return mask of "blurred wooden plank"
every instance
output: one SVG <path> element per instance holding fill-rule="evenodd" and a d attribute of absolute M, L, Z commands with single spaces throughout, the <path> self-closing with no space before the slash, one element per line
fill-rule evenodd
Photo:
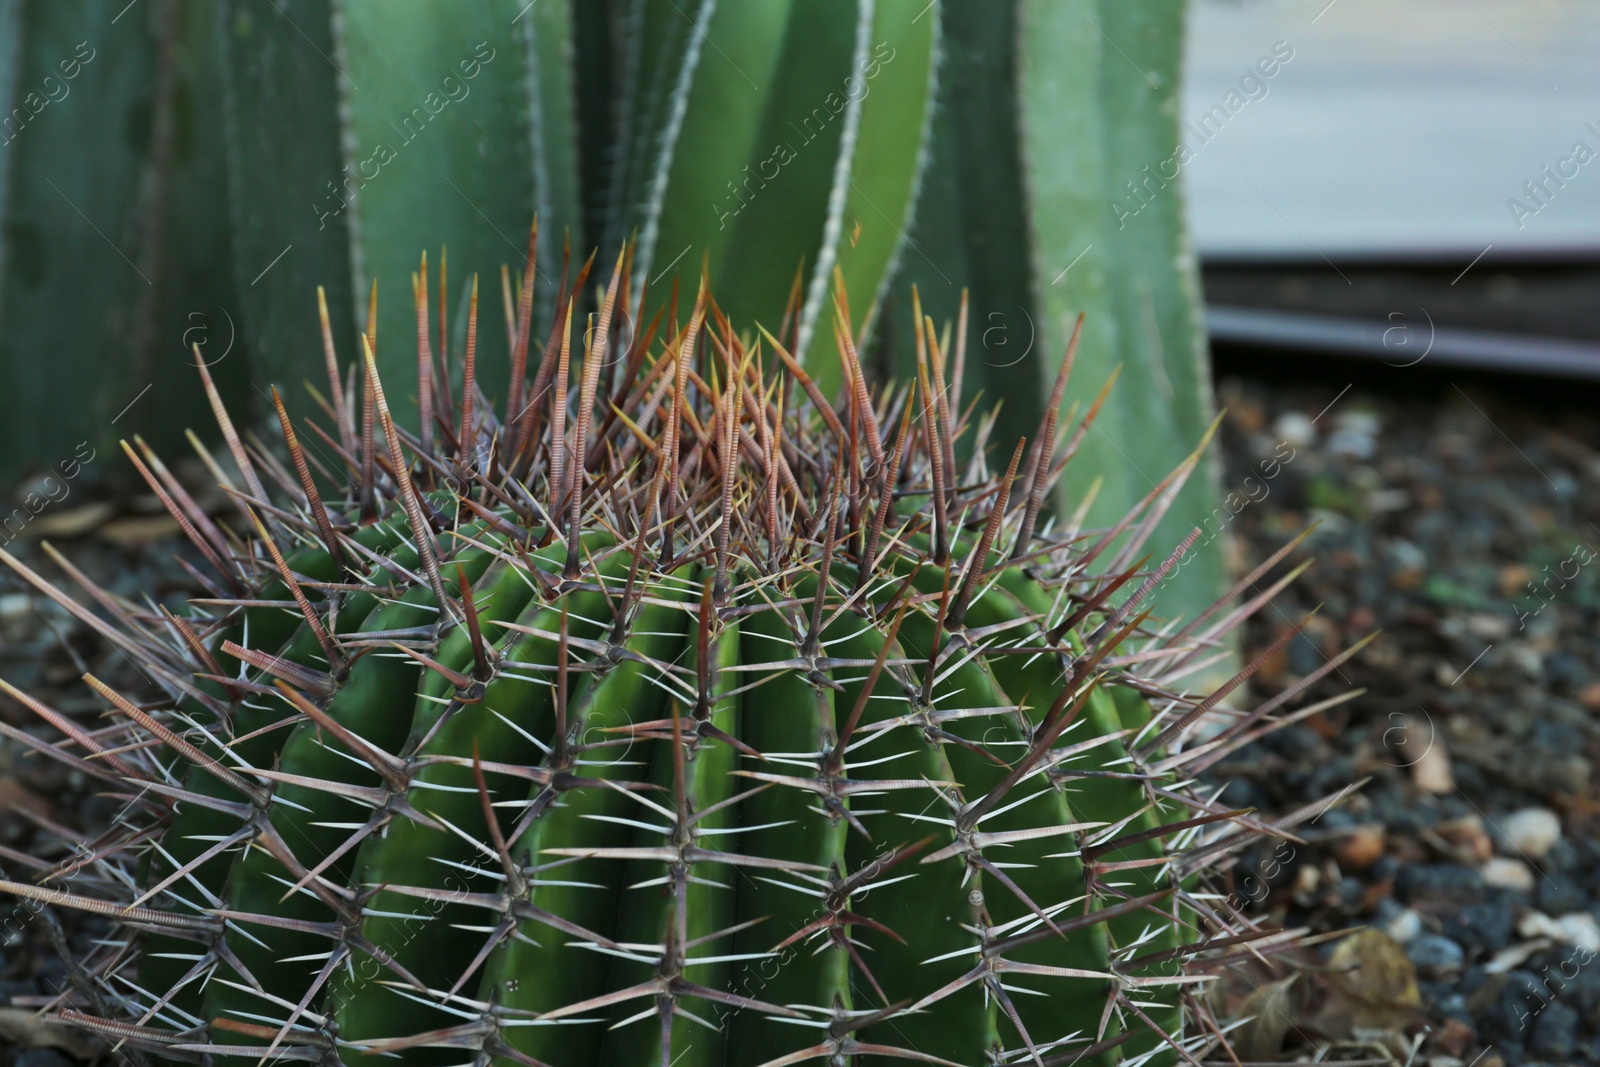
<path fill-rule="evenodd" d="M 1493 245 L 1488 261 L 1510 256 L 1600 254 L 1600 26 L 1600 5 L 1588 0 L 1193 0 L 1183 111 L 1192 157 L 1184 163 L 1198 247 L 1207 258 L 1397 256 L 1468 261 Z M 1255 68 L 1275 47 L 1293 54 L 1267 79 Z M 1567 164 L 1568 177 L 1549 178 L 1583 141 L 1595 158 Z M 1526 182 L 1545 182 L 1542 203 L 1529 195 Z M 1529 210 L 1517 219 L 1508 203 L 1515 197 Z"/>

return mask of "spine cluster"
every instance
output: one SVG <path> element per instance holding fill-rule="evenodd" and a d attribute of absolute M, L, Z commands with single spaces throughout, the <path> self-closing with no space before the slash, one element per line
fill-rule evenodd
<path fill-rule="evenodd" d="M 6 685 L 58 738 L 0 726 L 11 739 L 96 777 L 126 805 L 75 857 L 0 888 L 33 904 L 95 913 L 112 926 L 49 1011 L 147 1060 L 256 1061 L 519 1064 L 1047 1064 L 1197 1060 L 1225 1041 L 1203 993 L 1219 967 L 1296 944 L 1298 934 L 1259 927 L 1219 888 L 1238 848 L 1264 834 L 1286 837 L 1303 812 L 1271 825 L 1218 805 L 1194 778 L 1284 720 L 1283 709 L 1352 650 L 1254 709 L 1237 706 L 1241 683 L 1275 648 L 1208 693 L 1187 686 L 1229 656 L 1225 635 L 1270 600 L 1255 587 L 1299 542 L 1288 544 L 1187 625 L 1158 621 L 1157 590 L 1199 533 L 1151 558 L 1145 545 L 1197 462 L 1194 455 L 1109 528 L 1049 514 L 1055 486 L 1106 396 L 1060 425 L 1076 340 L 1064 357 L 1039 433 L 990 467 L 992 421 L 960 394 L 965 345 L 918 315 L 916 380 L 872 388 L 841 285 L 832 299 L 841 395 L 826 397 L 794 355 L 798 294 L 776 332 L 737 333 L 702 286 L 690 306 L 630 291 L 625 252 L 580 325 L 592 260 L 559 282 L 556 322 L 540 347 L 532 335 L 535 235 L 516 299 L 505 290 L 512 370 L 501 415 L 478 380 L 476 288 L 460 360 L 448 358 L 442 305 L 434 344 L 426 258 L 414 280 L 420 425 L 397 427 L 375 361 L 374 314 L 354 370 L 342 370 L 324 311 L 327 426 L 294 422 L 274 393 L 284 447 L 245 441 L 209 388 L 232 467 L 199 450 L 238 508 L 233 519 L 207 514 L 148 449 L 126 452 L 193 544 L 200 594 L 182 615 L 82 586 L 82 603 L 5 553 L 4 562 L 137 663 L 156 689 L 132 695 L 86 676 L 110 717 L 91 728 Z"/>

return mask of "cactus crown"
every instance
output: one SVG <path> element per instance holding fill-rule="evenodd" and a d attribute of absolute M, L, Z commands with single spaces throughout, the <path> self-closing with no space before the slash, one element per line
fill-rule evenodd
<path fill-rule="evenodd" d="M 79 961 L 54 1014 L 149 1060 L 363 1062 L 522 1064 L 1067 1063 L 1190 1060 L 1222 1039 L 1199 990 L 1237 952 L 1273 952 L 1291 939 L 1246 922 L 1210 885 L 1239 846 L 1267 828 L 1199 793 L 1192 776 L 1271 726 L 1275 710 L 1316 678 L 1248 713 L 1224 704 L 1249 669 L 1204 697 L 1185 693 L 1182 680 L 1225 654 L 1219 638 L 1266 599 L 1218 607 L 1180 628 L 1156 628 L 1147 602 L 1193 537 L 1152 570 L 1137 555 L 1195 464 L 1192 457 L 1109 529 L 1043 518 L 1045 500 L 1095 418 L 1098 398 L 1062 444 L 1056 426 L 1073 354 L 1068 350 L 1039 434 L 991 470 L 985 421 L 961 404 L 964 322 L 951 342 L 921 321 L 916 381 L 875 390 L 863 379 L 850 308 L 834 299 L 843 395 L 825 398 L 776 334 L 737 334 L 702 288 L 680 329 L 677 305 L 645 327 L 620 258 L 585 332 L 570 321 L 590 268 L 561 281 L 557 319 L 528 380 L 533 265 L 505 310 L 514 366 L 502 418 L 475 382 L 476 288 L 459 378 L 431 339 L 426 258 L 415 281 L 421 424 L 414 434 L 394 424 L 366 331 L 360 381 L 341 374 L 324 311 L 330 429 L 297 430 L 277 400 L 288 460 L 241 437 L 215 403 L 236 474 L 203 456 L 238 504 L 240 524 L 211 520 L 149 451 L 127 453 L 210 567 L 194 576 L 208 591 L 182 616 L 94 591 L 84 608 L 8 555 L 5 561 L 136 661 L 162 692 L 142 703 L 89 676 L 112 721 L 91 731 L 8 686 L 6 690 L 67 737 L 53 744 L 6 726 L 13 739 L 79 767 L 128 799 L 123 815 L 70 861 L 0 888 L 33 902 L 100 913 L 119 929 Z M 1182 742 L 1209 712 L 1226 723 L 1202 744 Z M 1240 583 L 1251 588 L 1292 544 Z"/>

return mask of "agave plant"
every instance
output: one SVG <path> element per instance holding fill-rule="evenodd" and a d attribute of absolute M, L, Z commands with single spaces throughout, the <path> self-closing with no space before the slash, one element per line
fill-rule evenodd
<path fill-rule="evenodd" d="M 2 724 L 6 737 L 94 777 L 127 802 L 115 825 L 93 828 L 75 859 L 0 888 L 30 904 L 92 912 L 110 925 L 50 1014 L 151 1060 L 457 1063 L 490 1064 L 1149 1063 L 1201 1057 L 1222 1039 L 1201 987 L 1238 955 L 1281 951 L 1296 935 L 1262 928 L 1214 888 L 1242 844 L 1290 830 L 1223 807 L 1192 778 L 1280 721 L 1277 711 L 1350 653 L 1248 712 L 1230 702 L 1253 665 L 1210 694 L 1183 685 L 1273 592 L 1219 605 L 1183 626 L 1156 624 L 1161 579 L 1194 539 L 1141 557 L 1164 510 L 1195 467 L 1194 455 L 1110 528 L 1050 517 L 1043 505 L 1100 409 L 1093 404 L 1069 436 L 1055 432 L 1074 356 L 1069 347 L 1038 437 L 990 455 L 993 415 L 976 417 L 947 373 L 966 340 L 946 351 L 930 319 L 918 333 L 915 381 L 869 387 L 843 286 L 831 305 L 843 388 L 828 397 L 793 356 L 798 302 L 776 332 L 737 332 L 702 284 L 681 327 L 618 328 L 639 300 L 621 255 L 583 331 L 571 311 L 588 273 L 558 283 L 559 319 L 531 361 L 532 261 L 508 314 L 519 347 L 503 415 L 478 381 L 475 298 L 459 363 L 433 347 L 426 268 L 414 280 L 420 426 L 396 425 L 368 331 L 361 333 L 360 389 L 343 372 L 324 316 L 328 427 L 294 422 L 275 393 L 285 448 L 247 445 L 219 401 L 215 410 L 233 466 L 201 453 L 238 506 L 235 523 L 207 515 L 147 448 L 127 455 L 191 540 L 204 593 L 181 614 L 86 587 L 83 605 L 8 554 L 0 558 L 134 661 L 160 691 L 133 695 L 87 676 L 111 718 L 93 730 L 8 685 L 5 691 L 64 736 L 53 742 Z M 1292 543 L 1239 583 L 1252 589 Z"/>
<path fill-rule="evenodd" d="M 1188 453 L 1212 415 L 1195 269 L 1176 180 L 1150 170 L 1176 148 L 1185 0 L 484 0 L 466 5 L 438 0 L 155 0 L 132 7 L 95 0 L 16 0 L 0 6 L 0 392 L 23 400 L 0 428 L 0 479 L 59 460 L 81 440 L 138 432 L 162 450 L 183 445 L 177 411 L 204 407 L 185 352 L 198 339 L 224 397 L 255 402 L 249 379 L 296 381 L 316 310 L 304 296 L 323 283 L 334 323 L 360 330 L 373 278 L 404 278 L 419 248 L 451 244 L 433 265 L 448 293 L 432 324 L 463 345 L 467 272 L 520 257 L 516 232 L 532 213 L 544 219 L 536 267 L 551 280 L 565 249 L 598 246 L 606 263 L 636 233 L 629 278 L 664 303 L 674 278 L 691 288 L 704 268 L 730 319 L 773 323 L 798 273 L 803 295 L 794 354 L 830 397 L 840 384 L 829 319 L 835 267 L 861 317 L 863 363 L 915 378 L 914 311 L 905 295 L 916 281 L 936 322 L 956 318 L 963 290 L 971 290 L 973 357 L 948 369 L 967 395 L 1001 404 L 997 439 L 1012 440 L 1037 426 L 1077 311 L 1088 311 L 1079 370 L 1098 380 L 1120 367 L 1123 378 L 1057 496 L 1063 508 L 1101 479 L 1088 522 L 1112 523 Z M 1204 609 L 1226 586 L 1221 552 L 1191 551 L 1164 597 L 1186 616 Z M 1156 538 L 1170 544 L 1211 515 L 1205 492 L 1176 500 Z M 501 381 L 515 343 L 492 330 L 479 344 L 480 371 Z M 380 334 L 410 331 L 406 300 L 383 300 Z M 556 316 L 553 284 L 540 288 L 532 323 L 542 337 Z M 408 353 L 385 343 L 376 351 L 381 374 L 407 373 Z M 50 400 L 68 386 L 81 400 L 65 419 Z M 418 416 L 408 389 L 392 398 L 402 423 Z M 132 403 L 153 380 L 164 409 Z M 1205 457 L 1193 481 L 1215 487 Z"/>

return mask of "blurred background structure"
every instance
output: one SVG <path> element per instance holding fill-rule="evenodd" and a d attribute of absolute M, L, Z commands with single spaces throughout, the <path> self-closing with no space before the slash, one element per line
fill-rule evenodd
<path fill-rule="evenodd" d="M 1600 7 L 1582 2 L 1494 0 L 1195 0 L 1192 10 L 1181 127 L 1195 151 L 1186 168 L 1196 242 L 1203 260 L 1213 339 L 1224 344 L 1348 355 L 1407 365 L 1427 351 L 1433 363 L 1590 379 L 1600 376 L 1600 317 L 1594 313 L 1600 238 Z M 1294 55 L 1272 78 L 1249 77 L 1275 46 Z"/>
<path fill-rule="evenodd" d="M 1192 9 L 1183 115 L 1193 130 L 1278 41 L 1293 49 L 1293 58 L 1196 158 L 1188 171 L 1197 244 L 1206 259 L 1390 258 L 1401 261 L 1456 261 L 1461 268 L 1491 244 L 1504 260 L 1593 255 L 1600 251 L 1600 180 L 1582 161 L 1559 175 L 1540 193 L 1549 211 L 1525 189 L 1529 180 L 1539 186 L 1583 142 L 1593 162 L 1600 146 L 1600 70 L 1594 59 L 1600 36 L 1600 7 L 1571 0 L 1320 0 L 1196 0 Z M 1507 200 L 1524 202 L 1527 217 L 1512 215 Z"/>

